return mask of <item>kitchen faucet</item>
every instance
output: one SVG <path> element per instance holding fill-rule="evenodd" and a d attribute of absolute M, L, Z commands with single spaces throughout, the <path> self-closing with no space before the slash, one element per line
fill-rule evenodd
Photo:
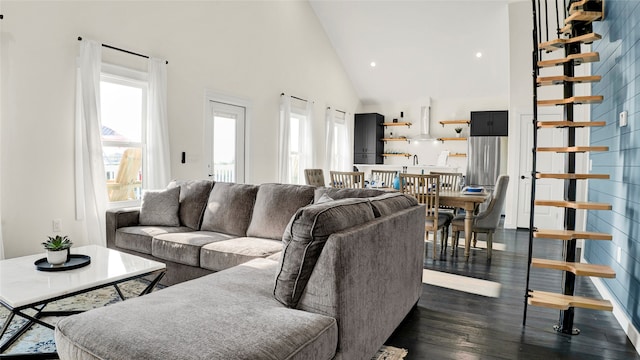
<path fill-rule="evenodd" d="M 418 161 L 418 157 L 416 153 L 413 157 L 413 164 L 414 166 L 419 164 Z"/>

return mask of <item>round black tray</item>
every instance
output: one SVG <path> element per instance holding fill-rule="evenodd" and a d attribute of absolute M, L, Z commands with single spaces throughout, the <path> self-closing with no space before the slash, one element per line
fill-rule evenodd
<path fill-rule="evenodd" d="M 86 266 L 86 265 L 90 264 L 91 260 L 90 256 L 86 255 L 75 254 L 71 254 L 69 261 L 59 265 L 53 265 L 48 262 L 46 258 L 38 259 L 35 263 L 37 270 L 44 271 L 62 271 L 74 269 Z"/>

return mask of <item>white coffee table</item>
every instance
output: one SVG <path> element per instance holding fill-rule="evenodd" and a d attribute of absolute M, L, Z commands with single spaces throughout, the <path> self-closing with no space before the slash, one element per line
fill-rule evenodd
<path fill-rule="evenodd" d="M 149 275 L 156 275 L 150 284 L 144 289 L 140 295 L 144 295 L 151 292 L 164 275 L 166 270 L 166 264 L 95 245 L 88 246 L 73 247 L 70 253 L 90 256 L 91 261 L 89 265 L 76 269 L 61 271 L 39 271 L 34 264 L 38 259 L 44 258 L 44 253 L 4 260 L 0 260 L 0 304 L 11 311 L 0 332 L 0 338 L 5 334 L 15 314 L 28 320 L 23 327 L 4 343 L 0 345 L 0 355 L 25 332 L 34 322 L 54 330 L 53 326 L 39 319 L 45 316 L 67 316 L 81 311 L 62 311 L 50 312 L 44 311 L 46 305 L 50 302 L 88 292 L 93 290 L 110 286 L 114 286 L 120 297 L 125 300 L 117 284 Z M 25 314 L 24 309 L 34 309 L 38 312 L 34 315 Z"/>

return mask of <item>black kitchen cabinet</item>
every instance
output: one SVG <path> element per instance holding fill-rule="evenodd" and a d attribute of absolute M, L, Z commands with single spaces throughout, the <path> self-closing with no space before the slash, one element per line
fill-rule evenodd
<path fill-rule="evenodd" d="M 471 111 L 471 121 L 470 136 L 508 136 L 508 111 L 504 110 L 505 111 Z"/>
<path fill-rule="evenodd" d="M 355 114 L 354 121 L 354 164 L 383 164 L 383 156 L 382 156 L 384 145 L 382 139 L 384 135 L 384 128 L 382 124 L 384 123 L 384 116 L 376 113 L 367 113 L 363 114 Z"/>

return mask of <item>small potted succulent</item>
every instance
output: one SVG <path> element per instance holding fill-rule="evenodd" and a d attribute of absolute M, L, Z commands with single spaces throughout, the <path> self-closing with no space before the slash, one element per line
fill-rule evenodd
<path fill-rule="evenodd" d="M 456 133 L 456 137 L 461 137 L 461 133 L 463 129 L 462 127 L 456 127 L 455 130 Z"/>
<path fill-rule="evenodd" d="M 56 235 L 55 237 L 48 236 L 48 240 L 42 243 L 46 251 L 47 256 L 47 260 L 50 264 L 55 265 L 59 265 L 64 263 L 68 260 L 70 253 L 70 249 L 73 243 L 67 236 Z"/>

